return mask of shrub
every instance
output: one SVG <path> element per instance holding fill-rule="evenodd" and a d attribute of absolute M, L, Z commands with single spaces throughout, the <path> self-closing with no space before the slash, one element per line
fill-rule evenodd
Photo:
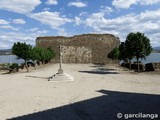
<path fill-rule="evenodd" d="M 132 65 L 131 63 L 131 69 L 136 70 L 138 70 L 138 64 L 137 63 L 133 63 Z M 146 68 L 145 67 L 144 64 L 140 63 L 139 66 L 139 70 L 142 71 Z"/>
<path fill-rule="evenodd" d="M 153 63 L 147 63 L 145 66 L 146 69 L 144 70 L 149 71 L 155 71 L 155 64 Z"/>
<path fill-rule="evenodd" d="M 131 66 L 131 70 L 137 70 L 138 66 L 138 64 L 136 63 L 132 63 Z M 145 68 L 144 64 L 140 63 L 139 66 L 139 68 L 142 72 Z M 129 69 L 129 63 L 123 63 L 120 65 Z"/>
<path fill-rule="evenodd" d="M 14 63 L 8 67 L 10 68 L 9 73 L 14 72 L 18 72 L 19 70 L 19 65 L 16 63 Z"/>

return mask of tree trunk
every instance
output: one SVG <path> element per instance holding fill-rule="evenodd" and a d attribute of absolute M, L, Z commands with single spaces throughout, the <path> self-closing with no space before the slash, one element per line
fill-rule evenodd
<path fill-rule="evenodd" d="M 129 60 L 129 68 L 131 71 L 131 60 Z"/>
<path fill-rule="evenodd" d="M 139 63 L 139 58 L 137 56 L 137 61 L 138 73 L 140 72 Z"/>
<path fill-rule="evenodd" d="M 124 62 L 124 68 L 126 63 L 127 62 Z"/>
<path fill-rule="evenodd" d="M 27 72 L 29 72 L 28 65 L 27 66 L 27 61 L 25 61 L 25 66 L 27 70 Z"/>

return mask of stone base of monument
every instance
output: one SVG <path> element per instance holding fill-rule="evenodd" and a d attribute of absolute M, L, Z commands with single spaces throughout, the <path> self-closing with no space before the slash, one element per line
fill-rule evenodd
<path fill-rule="evenodd" d="M 63 74 L 63 69 L 58 69 L 58 73 L 56 74 Z"/>
<path fill-rule="evenodd" d="M 70 74 L 63 73 L 61 74 L 57 73 L 52 76 L 48 78 L 48 81 L 63 82 L 68 81 L 74 81 L 73 76 L 69 75 Z"/>

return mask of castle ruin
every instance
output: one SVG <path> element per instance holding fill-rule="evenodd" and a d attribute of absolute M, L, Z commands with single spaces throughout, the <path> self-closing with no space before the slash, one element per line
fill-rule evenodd
<path fill-rule="evenodd" d="M 59 62 L 59 51 L 60 53 L 58 46 L 60 45 L 64 46 L 62 47 L 63 55 L 63 63 L 95 63 L 106 64 L 113 63 L 113 61 L 112 60 L 108 58 L 108 53 L 114 48 L 119 46 L 120 44 L 120 42 L 118 38 L 111 34 L 85 34 L 81 35 L 76 35 L 72 37 L 55 36 L 45 37 L 38 37 L 36 40 L 36 46 L 44 47 L 46 48 L 50 47 L 55 51 L 56 55 L 55 60 L 54 58 L 53 62 Z"/>

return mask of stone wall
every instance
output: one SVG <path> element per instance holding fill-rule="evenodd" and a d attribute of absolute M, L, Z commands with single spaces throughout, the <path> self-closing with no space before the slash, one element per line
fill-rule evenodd
<path fill-rule="evenodd" d="M 105 64 L 109 63 L 113 63 L 114 62 L 107 57 L 109 52 L 114 48 L 119 46 L 120 42 L 118 38 L 113 35 L 109 34 L 85 34 L 83 35 L 78 35 L 71 37 L 55 36 L 57 37 L 38 37 L 36 40 L 36 45 L 42 47 L 46 47 L 44 48 L 51 47 L 56 53 L 56 57 L 53 62 L 58 62 L 59 60 L 59 49 L 58 47 L 60 44 L 63 45 L 63 62 L 66 63 L 105 63 Z"/>
<path fill-rule="evenodd" d="M 156 70 L 160 70 L 160 63 L 153 63 L 155 64 L 155 68 Z"/>
<path fill-rule="evenodd" d="M 144 66 L 146 67 L 146 71 L 153 71 L 158 70 L 159 72 L 160 68 L 160 63 L 148 63 Z"/>

